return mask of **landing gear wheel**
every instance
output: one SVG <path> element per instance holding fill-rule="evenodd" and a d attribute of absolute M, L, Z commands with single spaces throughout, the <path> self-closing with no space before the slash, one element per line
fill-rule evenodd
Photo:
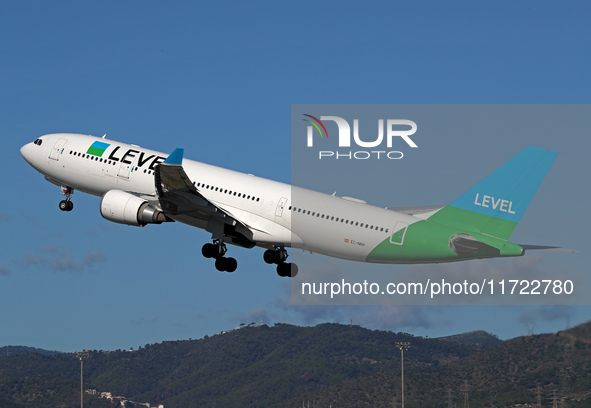
<path fill-rule="evenodd" d="M 277 247 L 274 249 L 269 249 L 264 252 L 263 257 L 264 261 L 269 264 L 279 264 L 284 262 L 288 257 L 287 251 L 282 247 Z"/>
<path fill-rule="evenodd" d="M 71 211 L 73 208 L 73 202 L 67 200 L 63 200 L 59 202 L 59 207 L 61 211 Z"/>
<path fill-rule="evenodd" d="M 263 257 L 264 261 L 269 264 L 277 264 L 276 270 L 278 275 L 282 277 L 295 277 L 298 273 L 298 268 L 296 264 L 288 263 L 285 262 L 289 256 L 287 252 L 284 247 L 274 246 L 274 249 L 269 249 L 264 252 Z"/>
<path fill-rule="evenodd" d="M 229 258 L 223 257 L 227 251 L 226 245 L 220 240 L 214 240 L 214 243 L 207 243 L 203 245 L 202 250 L 202 255 L 207 258 L 215 258 L 215 266 L 218 271 L 225 272 L 234 272 L 237 268 L 237 262 L 234 258 L 228 257 Z"/>
<path fill-rule="evenodd" d="M 277 266 L 277 274 L 281 277 L 290 277 L 292 278 L 298 275 L 298 268 L 296 264 L 292 263 L 279 263 Z"/>
<path fill-rule="evenodd" d="M 229 257 L 231 258 L 226 258 L 226 272 L 234 272 L 237 268 L 237 261 L 234 259 L 236 258 Z"/>
<path fill-rule="evenodd" d="M 220 258 L 224 256 L 227 250 L 225 244 L 218 242 L 212 243 L 207 243 L 203 245 L 202 250 L 202 255 L 207 258 Z"/>
<path fill-rule="evenodd" d="M 222 258 L 217 258 L 215 262 L 215 266 L 218 271 L 222 272 L 226 271 L 226 265 L 225 258 L 221 257 Z"/>
<path fill-rule="evenodd" d="M 62 194 L 67 198 L 59 203 L 59 207 L 61 211 L 72 211 L 73 207 L 73 202 L 71 202 L 71 196 L 74 192 L 74 189 L 70 187 L 66 186 L 61 186 Z"/>
<path fill-rule="evenodd" d="M 202 255 L 207 258 L 211 258 L 215 257 L 218 253 L 217 246 L 211 243 L 207 243 L 203 245 L 202 250 Z"/>
<path fill-rule="evenodd" d="M 263 258 L 266 263 L 271 264 L 276 263 L 276 259 L 278 259 L 277 252 L 277 251 L 269 249 L 270 250 L 266 250 L 263 255 Z"/>
<path fill-rule="evenodd" d="M 230 258 L 220 257 L 221 258 L 217 258 L 215 262 L 215 266 L 218 271 L 234 272 L 237 268 L 237 262 L 234 258 Z"/>
<path fill-rule="evenodd" d="M 289 263 L 291 271 L 290 277 L 292 278 L 296 277 L 299 271 L 297 264 L 293 263 Z"/>
<path fill-rule="evenodd" d="M 285 263 L 282 263 L 278 264 L 276 269 L 277 273 L 280 277 L 287 277 L 288 272 L 289 274 L 289 268 L 285 266 L 287 265 Z"/>

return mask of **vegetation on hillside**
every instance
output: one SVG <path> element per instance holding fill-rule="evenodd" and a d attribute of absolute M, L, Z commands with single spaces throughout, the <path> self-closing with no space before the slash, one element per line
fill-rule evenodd
<path fill-rule="evenodd" d="M 450 393 L 457 404 L 463 401 L 466 385 L 473 406 L 508 406 L 518 403 L 535 402 L 539 386 L 545 400 L 555 391 L 568 398 L 568 406 L 583 406 L 591 401 L 591 329 L 587 325 L 555 334 L 523 337 L 503 342 L 483 332 L 440 339 L 428 339 L 404 333 L 373 331 L 356 326 L 329 324 L 307 327 L 278 324 L 273 327 L 248 327 L 198 340 L 167 342 L 143 346 L 137 351 L 92 352 L 84 364 L 85 387 L 127 397 L 138 402 L 162 403 L 166 408 L 185 407 L 284 407 L 301 406 L 302 401 L 315 401 L 317 406 L 353 407 L 366 406 L 390 406 L 400 398 L 400 351 L 394 343 L 407 340 L 412 345 L 405 353 L 406 407 L 447 406 L 446 394 Z M 46 355 L 34 353 L 0 357 L 0 406 L 12 408 L 74 406 L 79 399 L 80 361 L 72 354 Z M 110 407 L 108 400 L 88 396 L 89 406 Z"/>

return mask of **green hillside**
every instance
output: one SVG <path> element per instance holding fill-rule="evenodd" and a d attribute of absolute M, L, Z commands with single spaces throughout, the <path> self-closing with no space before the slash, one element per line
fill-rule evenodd
<path fill-rule="evenodd" d="M 248 327 L 199 340 L 167 342 L 145 346 L 136 351 L 92 352 L 84 364 L 85 387 L 157 406 L 162 403 L 166 408 L 187 407 L 301 407 L 304 401 L 313 401 L 316 407 L 387 407 L 400 398 L 400 352 L 395 346 L 396 341 L 408 341 L 412 345 L 405 353 L 406 407 L 447 406 L 446 395 L 451 394 L 455 404 L 462 404 L 467 384 L 471 406 L 509 406 L 519 403 L 534 403 L 539 391 L 546 402 L 555 390 L 568 401 L 568 406 L 589 406 L 591 383 L 591 324 L 555 334 L 523 337 L 504 342 L 482 332 L 437 339 L 428 339 L 407 334 L 368 330 L 357 326 L 323 324 L 313 327 L 300 327 L 284 324 L 272 326 Z M 45 355 L 35 353 L 0 357 L 0 407 L 79 407 L 79 360 L 72 354 Z M 109 400 L 89 396 L 87 406 L 113 406 Z"/>

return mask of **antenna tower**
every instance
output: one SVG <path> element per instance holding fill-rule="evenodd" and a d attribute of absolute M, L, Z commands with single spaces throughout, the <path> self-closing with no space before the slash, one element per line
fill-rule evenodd
<path fill-rule="evenodd" d="M 452 390 L 451 388 L 447 388 L 447 392 L 448 408 L 453 408 L 453 397 Z"/>
<path fill-rule="evenodd" d="M 468 380 L 465 380 L 464 383 L 463 390 L 461 391 L 464 391 L 464 408 L 469 408 L 469 391 Z"/>

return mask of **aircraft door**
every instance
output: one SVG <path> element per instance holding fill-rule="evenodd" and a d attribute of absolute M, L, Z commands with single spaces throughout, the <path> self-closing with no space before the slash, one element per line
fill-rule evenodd
<path fill-rule="evenodd" d="M 284 197 L 282 197 L 278 202 L 276 209 L 275 215 L 279 217 L 282 216 L 283 212 L 284 209 L 288 199 Z"/>
<path fill-rule="evenodd" d="M 405 236 L 409 225 L 408 223 L 399 221 L 395 225 L 393 232 L 390 238 L 390 243 L 401 246 L 403 245 Z"/>
<path fill-rule="evenodd" d="M 59 161 L 59 158 L 63 150 L 63 146 L 67 143 L 67 139 L 60 138 L 55 144 L 51 150 L 49 155 L 49 159 Z"/>
<path fill-rule="evenodd" d="M 118 177 L 124 178 L 125 179 L 129 179 L 131 171 L 135 168 L 138 159 L 136 158 L 133 163 L 127 163 L 121 162 L 118 173 Z"/>

